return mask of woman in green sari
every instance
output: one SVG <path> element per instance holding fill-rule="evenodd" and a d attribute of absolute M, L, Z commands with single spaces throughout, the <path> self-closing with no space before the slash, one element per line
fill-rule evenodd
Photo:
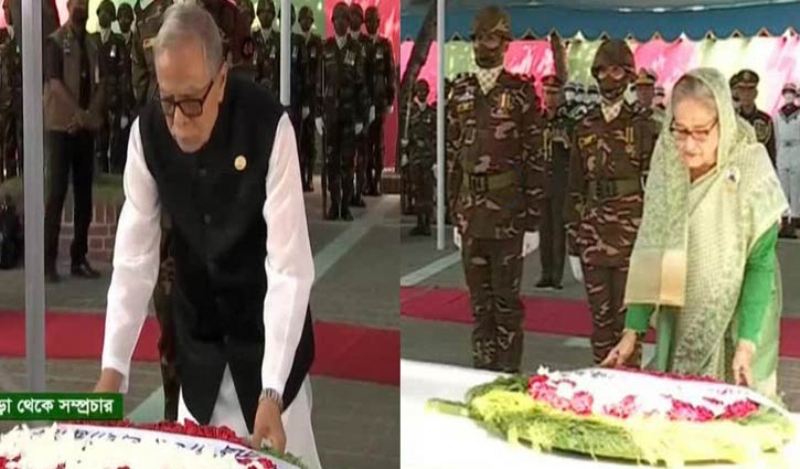
<path fill-rule="evenodd" d="M 749 386 L 769 396 L 775 396 L 781 302 L 780 274 L 775 256 L 779 219 L 788 205 L 764 147 L 757 142 L 752 127 L 736 115 L 728 84 L 720 72 L 712 69 L 698 69 L 684 75 L 675 85 L 666 120 L 669 124 L 657 142 L 646 187 L 643 219 L 631 259 L 625 299 L 628 308 L 624 336 L 602 364 L 606 366 L 621 366 L 652 322 L 657 332 L 656 355 L 649 368 L 675 373 L 709 376 L 731 383 Z"/>

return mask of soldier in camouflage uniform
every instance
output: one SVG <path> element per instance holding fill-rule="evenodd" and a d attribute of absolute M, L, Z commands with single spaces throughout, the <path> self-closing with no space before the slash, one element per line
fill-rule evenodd
<path fill-rule="evenodd" d="M 22 169 L 22 66 L 20 49 L 15 35 L 19 33 L 14 28 L 14 19 L 11 13 L 10 0 L 4 0 L 3 5 L 4 14 L 9 27 L 0 31 L 0 181 L 19 175 Z"/>
<path fill-rule="evenodd" d="M 364 13 L 362 7 L 356 3 L 351 3 L 349 13 L 350 36 L 356 45 L 360 59 L 363 64 L 367 99 L 366 109 L 365 130 L 356 136 L 355 151 L 355 185 L 351 205 L 357 207 L 366 207 L 362 195 L 366 187 L 367 171 L 367 147 L 368 143 L 367 130 L 376 115 L 376 109 L 372 94 L 370 93 L 369 84 L 373 77 L 368 74 L 373 72 L 371 65 L 368 61 L 367 53 L 370 39 L 362 33 L 362 29 L 364 21 Z"/>
<path fill-rule="evenodd" d="M 171 421 L 177 420 L 180 387 L 176 367 L 176 349 L 175 326 L 170 298 L 171 287 L 174 280 L 174 261 L 169 251 L 171 240 L 171 222 L 168 214 L 163 213 L 161 222 L 162 232 L 160 250 L 160 266 L 158 279 L 153 294 L 153 304 L 161 331 L 158 344 L 165 401 L 164 419 Z M 154 0 L 143 8 L 138 1 L 134 7 L 136 13 L 137 33 L 134 38 L 131 60 L 134 95 L 139 106 L 145 105 L 148 100 L 157 99 L 158 95 L 153 53 L 153 44 L 161 25 L 164 11 L 172 4 L 171 0 Z"/>
<path fill-rule="evenodd" d="M 512 38 L 509 15 L 495 6 L 483 9 L 476 15 L 473 26 L 475 59 L 479 71 L 455 80 L 447 104 L 448 197 L 454 224 L 462 236 L 462 261 L 475 321 L 472 337 L 473 365 L 478 368 L 510 372 L 519 371 L 522 354 L 523 332 L 522 328 L 523 312 L 520 294 L 524 232 L 538 229 L 542 192 L 543 166 L 532 148 L 533 132 L 539 117 L 530 83 L 506 71 L 503 65 L 505 52 Z"/>
<path fill-rule="evenodd" d="M 415 206 L 417 217 L 417 226 L 411 230 L 410 235 L 415 236 L 431 236 L 431 221 L 433 214 L 434 190 L 435 180 L 433 169 L 436 159 L 436 108 L 428 103 L 429 85 L 425 80 L 419 80 L 415 86 L 415 98 L 411 106 L 409 130 L 409 140 L 402 142 L 408 153 L 408 161 L 411 184 L 414 194 Z"/>
<path fill-rule="evenodd" d="M 165 10 L 172 4 L 172 0 L 152 0 L 143 7 L 141 0 L 137 0 L 134 6 L 134 10 L 136 14 L 136 35 L 132 52 L 132 77 L 134 94 L 139 108 L 149 100 L 156 99 L 158 94 L 153 55 L 153 43 L 160 28 Z"/>
<path fill-rule="evenodd" d="M 111 148 L 111 173 L 121 174 L 125 166 L 130 127 L 138 112 L 133 88 L 132 73 L 132 56 L 136 37 L 131 28 L 134 21 L 134 12 L 130 4 L 121 3 L 117 11 L 117 16 L 123 48 L 121 55 L 119 85 L 119 111 L 114 120 L 117 131 L 112 133 Z"/>
<path fill-rule="evenodd" d="M 626 308 L 623 301 L 630 256 L 641 220 L 644 183 L 656 137 L 656 123 L 646 114 L 624 100 L 624 93 L 636 75 L 633 54 L 623 40 L 605 40 L 597 51 L 592 67 L 592 75 L 598 82 L 603 100 L 601 105 L 593 107 L 587 116 L 576 125 L 571 146 L 568 191 L 565 209 L 570 255 L 580 256 L 586 290 L 593 317 L 593 332 L 591 340 L 595 363 L 600 363 L 619 340 L 623 330 Z M 642 353 L 638 349 L 630 359 L 630 365 L 638 365 Z"/>
<path fill-rule="evenodd" d="M 110 0 L 103 0 L 99 5 L 96 11 L 98 19 L 99 32 L 89 34 L 89 39 L 95 42 L 98 54 L 100 77 L 106 87 L 106 108 L 103 112 L 105 118 L 103 126 L 97 134 L 95 140 L 95 153 L 99 170 L 106 173 L 110 171 L 110 152 L 112 140 L 118 139 L 120 114 L 121 110 L 121 94 L 120 81 L 123 71 L 123 55 L 125 51 L 124 41 L 121 35 L 112 31 L 111 27 L 117 16 L 115 4 Z"/>
<path fill-rule="evenodd" d="M 327 39 L 323 47 L 321 68 L 322 72 L 321 82 L 324 86 L 318 86 L 318 106 L 321 111 L 321 116 L 316 118 L 317 129 L 322 129 L 324 133 L 326 165 L 331 204 L 326 219 L 351 221 L 353 218 L 349 208 L 354 196 L 354 162 L 357 140 L 363 132 L 367 114 L 367 98 L 363 59 L 359 45 L 348 33 L 350 18 L 349 6 L 341 1 L 333 9 L 333 21 L 335 36 Z"/>
<path fill-rule="evenodd" d="M 372 6 L 365 11 L 366 27 L 369 37 L 367 42 L 366 55 L 368 86 L 371 101 L 375 108 L 373 121 L 369 125 L 367 136 L 367 146 L 366 183 L 365 194 L 372 196 L 377 196 L 381 194 L 380 186 L 383 169 L 384 145 L 384 121 L 386 115 L 391 114 L 395 97 L 395 68 L 393 51 L 391 42 L 377 33 L 380 22 L 378 7 Z"/>
<path fill-rule="evenodd" d="M 540 257 L 542 269 L 542 275 L 535 287 L 561 289 L 566 254 L 565 248 L 566 236 L 564 229 L 563 214 L 569 163 L 570 138 L 573 122 L 569 117 L 567 109 L 562 103 L 562 81 L 555 74 L 543 77 L 544 107 L 543 118 L 540 125 L 535 129 L 533 148 L 540 152 L 540 160 L 544 162 L 545 172 L 544 197 L 542 208 Z"/>
<path fill-rule="evenodd" d="M 308 192 L 313 191 L 313 171 L 316 154 L 316 138 L 314 126 L 314 122 L 319 113 L 314 96 L 319 83 L 320 67 L 320 61 L 322 54 L 322 38 L 311 30 L 314 20 L 313 12 L 307 5 L 299 10 L 299 21 L 303 36 L 307 59 L 307 65 L 305 73 L 307 92 L 306 106 L 308 110 L 308 115 L 304 112 L 299 149 L 301 157 L 301 173 L 304 191 Z"/>
<path fill-rule="evenodd" d="M 739 74 L 739 78 L 735 85 L 736 92 L 740 102 L 738 110 L 738 114 L 752 125 L 755 130 L 757 140 L 764 145 L 774 166 L 776 166 L 776 147 L 774 126 L 773 121 L 770 115 L 758 109 L 755 102 L 758 95 L 757 87 L 759 82 L 759 77 L 753 70 L 742 70 Z"/>
<path fill-rule="evenodd" d="M 276 11 L 272 0 L 258 0 L 256 12 L 261 27 L 252 33 L 255 46 L 256 76 L 256 81 L 271 91 L 277 100 L 280 93 L 280 33 L 273 28 L 276 15 Z"/>

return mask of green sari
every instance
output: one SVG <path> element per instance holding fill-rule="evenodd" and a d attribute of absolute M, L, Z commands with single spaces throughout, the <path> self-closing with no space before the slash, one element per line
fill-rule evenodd
<path fill-rule="evenodd" d="M 656 356 L 650 366 L 661 371 L 710 376 L 729 382 L 734 380 L 731 365 L 736 346 L 740 340 L 749 340 L 755 347 L 752 369 L 756 389 L 769 396 L 775 396 L 781 293 L 779 269 L 775 268 L 771 281 L 762 282 L 756 293 L 765 301 L 756 301 L 743 288 L 749 256 L 759 248 L 759 241 L 775 227 L 788 204 L 764 147 L 756 141 L 752 127 L 735 114 L 727 81 L 717 70 L 698 69 L 688 73 L 712 89 L 717 105 L 720 136 L 716 167 L 695 182 L 690 182 L 689 172 L 680 159 L 675 141 L 670 132 L 664 131 L 656 144 L 646 188 L 643 218 L 631 259 L 625 301 L 630 306 L 629 315 L 642 315 L 642 305 L 657 312 L 655 323 L 657 334 Z M 756 333 L 751 337 L 742 337 L 740 323 L 745 312 L 751 311 L 757 309 Z M 672 122 L 672 111 L 670 107 L 665 122 Z"/>

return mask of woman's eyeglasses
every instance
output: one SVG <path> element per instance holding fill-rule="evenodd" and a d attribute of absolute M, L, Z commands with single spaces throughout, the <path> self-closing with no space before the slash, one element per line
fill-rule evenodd
<path fill-rule="evenodd" d="M 674 121 L 670 124 L 669 130 L 675 140 L 679 142 L 684 142 L 691 136 L 693 140 L 699 143 L 705 142 L 718 123 L 718 118 L 715 118 L 714 121 L 704 128 L 691 129 L 691 130 L 684 128 L 677 127 Z"/>
<path fill-rule="evenodd" d="M 177 100 L 173 97 L 161 98 L 160 102 L 165 116 L 170 119 L 174 118 L 175 109 L 180 108 L 182 114 L 188 118 L 194 118 L 202 116 L 205 102 L 216 80 L 212 79 L 201 98 L 189 98 Z"/>

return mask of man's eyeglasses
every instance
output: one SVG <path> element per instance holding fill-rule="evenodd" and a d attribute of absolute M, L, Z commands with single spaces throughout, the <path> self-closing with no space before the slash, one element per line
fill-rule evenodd
<path fill-rule="evenodd" d="M 603 80 L 608 77 L 610 77 L 614 80 L 620 80 L 624 78 L 627 72 L 623 67 L 616 65 L 610 66 L 602 66 L 598 67 L 596 71 L 596 75 L 599 80 Z"/>
<path fill-rule="evenodd" d="M 212 79 L 201 98 L 189 98 L 177 100 L 173 97 L 161 98 L 160 102 L 165 116 L 170 119 L 174 118 L 175 109 L 180 108 L 182 114 L 189 118 L 194 118 L 202 116 L 205 102 L 216 80 Z"/>
<path fill-rule="evenodd" d="M 674 120 L 670 125 L 669 129 L 675 140 L 679 142 L 684 142 L 691 136 L 693 140 L 699 143 L 705 142 L 718 123 L 718 118 L 715 118 L 714 121 L 704 128 L 693 129 L 691 130 L 677 127 Z"/>

